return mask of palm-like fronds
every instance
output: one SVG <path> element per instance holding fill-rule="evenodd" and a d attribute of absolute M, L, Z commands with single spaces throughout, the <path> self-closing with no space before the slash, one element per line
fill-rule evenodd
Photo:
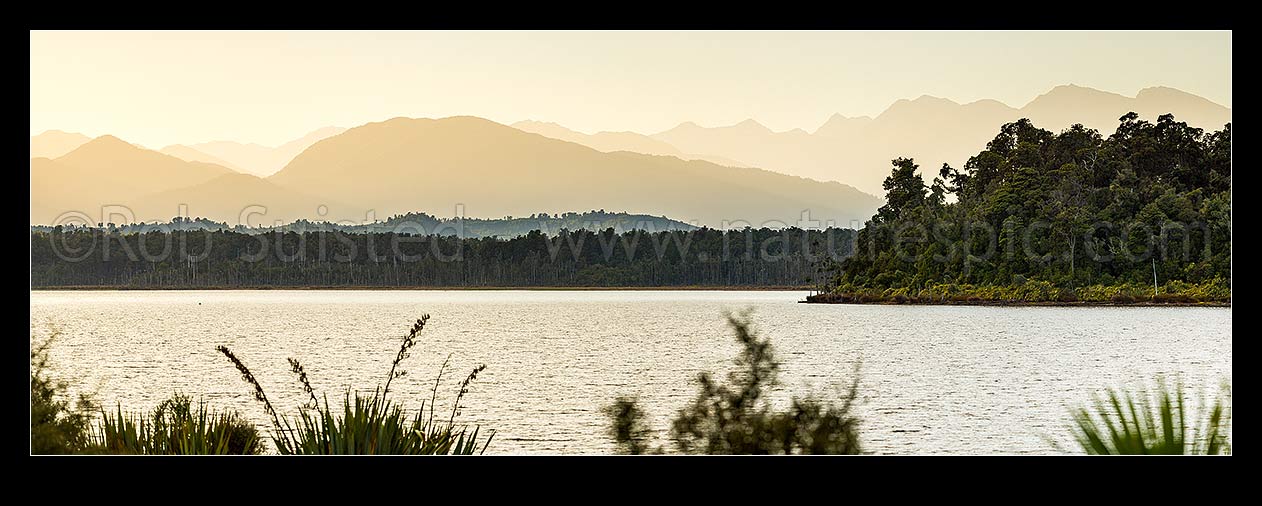
<path fill-rule="evenodd" d="M 1074 421 L 1071 431 L 1075 440 L 1082 450 L 1092 455 L 1209 455 L 1230 453 L 1231 395 L 1230 387 L 1225 385 L 1211 406 L 1195 414 L 1189 409 L 1182 382 L 1177 383 L 1172 391 L 1163 380 L 1159 379 L 1155 395 L 1151 395 L 1144 387 L 1132 392 L 1109 388 L 1103 396 L 1093 396 L 1092 408 L 1078 408 L 1072 412 Z"/>

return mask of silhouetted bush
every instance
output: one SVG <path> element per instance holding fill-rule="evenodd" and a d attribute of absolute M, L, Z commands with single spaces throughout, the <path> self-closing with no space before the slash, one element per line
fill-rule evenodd
<path fill-rule="evenodd" d="M 80 395 L 73 409 L 67 397 L 68 383 L 51 377 L 48 373 L 48 351 L 58 334 L 54 333 L 40 343 L 32 342 L 30 358 L 30 379 L 31 453 L 38 455 L 79 453 L 88 449 L 91 444 L 90 429 L 93 404 L 87 396 Z"/>
<path fill-rule="evenodd" d="M 780 363 L 776 360 L 770 341 L 761 339 L 752 331 L 748 317 L 729 315 L 728 321 L 742 347 L 735 363 L 743 369 L 729 373 L 726 384 L 716 382 L 710 373 L 704 372 L 697 377 L 700 391 L 692 403 L 680 411 L 672 423 L 671 436 L 678 451 L 690 454 L 856 454 L 860 452 L 857 430 L 858 420 L 849 412 L 857 395 L 857 378 L 850 386 L 847 393 L 837 405 L 814 399 L 793 398 L 791 409 L 781 412 L 773 411 L 764 391 L 776 386 Z M 647 437 L 651 432 L 644 420 L 645 414 L 634 398 L 621 397 L 603 411 L 612 421 L 610 432 L 622 452 L 634 454 L 650 453 Z M 664 449 L 656 448 L 652 453 L 662 453 Z"/>
<path fill-rule="evenodd" d="M 637 398 L 632 397 L 618 397 L 613 403 L 601 410 L 613 420 L 608 433 L 618 445 L 621 452 L 633 455 L 651 453 L 648 444 L 651 437 L 651 430 L 645 422 L 645 413 L 640 409 Z"/>

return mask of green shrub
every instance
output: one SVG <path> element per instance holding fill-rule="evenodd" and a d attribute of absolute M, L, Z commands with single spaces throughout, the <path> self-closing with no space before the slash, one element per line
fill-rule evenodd
<path fill-rule="evenodd" d="M 728 315 L 728 321 L 743 348 L 735 363 L 743 369 L 729 373 L 726 384 L 717 382 L 709 372 L 702 372 L 697 379 L 700 391 L 692 403 L 678 413 L 671 426 L 671 436 L 678 451 L 688 454 L 858 454 L 860 450 L 857 428 L 859 421 L 850 411 L 857 394 L 857 379 L 838 405 L 815 399 L 793 398 L 791 409 L 781 412 L 773 411 L 764 391 L 776 386 L 779 367 L 769 340 L 761 339 L 753 332 L 748 318 Z M 634 454 L 650 452 L 646 436 L 651 432 L 644 420 L 645 414 L 634 399 L 621 397 L 603 411 L 613 420 L 609 431 L 622 451 Z M 653 452 L 662 453 L 664 449 L 658 448 Z"/>
<path fill-rule="evenodd" d="M 650 453 L 649 442 L 651 430 L 645 421 L 646 415 L 640 407 L 637 399 L 633 397 L 617 397 L 612 405 L 602 408 L 602 412 L 612 420 L 608 433 L 623 453 L 634 455 Z"/>
<path fill-rule="evenodd" d="M 48 372 L 48 350 L 59 335 L 55 332 L 40 343 L 32 342 L 30 358 L 30 380 L 31 454 L 40 455 L 79 453 L 88 450 L 91 445 L 91 414 L 94 405 L 87 396 L 81 394 L 73 408 L 67 398 L 68 383 L 51 377 Z"/>

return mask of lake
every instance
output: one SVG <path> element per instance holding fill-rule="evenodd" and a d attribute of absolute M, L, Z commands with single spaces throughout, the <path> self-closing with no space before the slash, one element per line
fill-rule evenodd
<path fill-rule="evenodd" d="M 781 386 L 772 398 L 782 406 L 791 394 L 838 396 L 860 364 L 860 438 L 867 454 L 1056 454 L 1041 435 L 1064 436 L 1068 407 L 1088 402 L 1093 391 L 1134 381 L 1150 381 L 1158 374 L 1180 374 L 1190 386 L 1212 388 L 1232 376 L 1231 308 L 886 306 L 798 304 L 807 292 L 749 291 L 262 291 L 34 291 L 31 296 L 31 335 L 61 333 L 51 353 L 57 375 L 69 378 L 111 408 L 148 409 L 177 390 L 241 411 L 264 427 L 268 419 L 239 374 L 214 347 L 226 344 L 248 365 L 281 412 L 291 412 L 305 399 L 285 360 L 291 356 L 302 361 L 314 387 L 337 403 L 346 387 L 370 390 L 384 380 L 402 336 L 422 313 L 432 316 L 410 358 L 402 364 L 409 374 L 393 382 L 391 395 L 413 409 L 429 399 L 440 366 L 450 353 L 450 367 L 438 387 L 438 407 L 448 413 L 460 381 L 476 364 L 487 364 L 462 402 L 458 420 L 498 431 L 487 454 L 598 454 L 614 452 L 601 409 L 619 395 L 638 395 L 663 439 L 673 414 L 696 395 L 695 376 L 702 371 L 727 372 L 738 347 L 724 321 L 723 312 L 751 309 L 758 329 L 771 338 L 782 364 Z"/>

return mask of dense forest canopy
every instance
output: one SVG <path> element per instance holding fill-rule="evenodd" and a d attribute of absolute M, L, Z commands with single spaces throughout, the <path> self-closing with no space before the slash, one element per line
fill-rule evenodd
<path fill-rule="evenodd" d="M 968 160 L 961 170 L 943 164 L 929 185 L 913 159 L 893 159 L 893 170 L 884 183 L 888 201 L 858 234 L 855 255 L 831 266 L 831 288 L 836 294 L 895 289 L 911 294 L 942 285 L 1011 286 L 1034 282 L 1063 291 L 1094 285 L 1157 284 L 1172 282 L 1231 284 L 1231 125 L 1210 134 L 1163 114 L 1153 124 L 1132 113 L 1122 116 L 1115 132 L 1107 137 L 1078 124 L 1057 134 L 1038 128 L 1026 119 L 1004 125 L 982 151 Z"/>
<path fill-rule="evenodd" d="M 823 280 L 818 270 L 825 258 L 841 259 L 851 251 L 855 231 L 848 229 L 803 230 L 798 228 L 726 230 L 704 229 L 651 232 L 639 230 L 618 233 L 611 227 L 601 231 L 565 230 L 552 236 L 536 230 L 511 239 L 336 231 L 245 233 L 229 230 L 180 230 L 129 234 L 105 228 L 32 230 L 32 287 L 84 286 L 146 288 L 333 286 L 392 287 L 650 287 L 654 286 L 811 287 Z"/>

